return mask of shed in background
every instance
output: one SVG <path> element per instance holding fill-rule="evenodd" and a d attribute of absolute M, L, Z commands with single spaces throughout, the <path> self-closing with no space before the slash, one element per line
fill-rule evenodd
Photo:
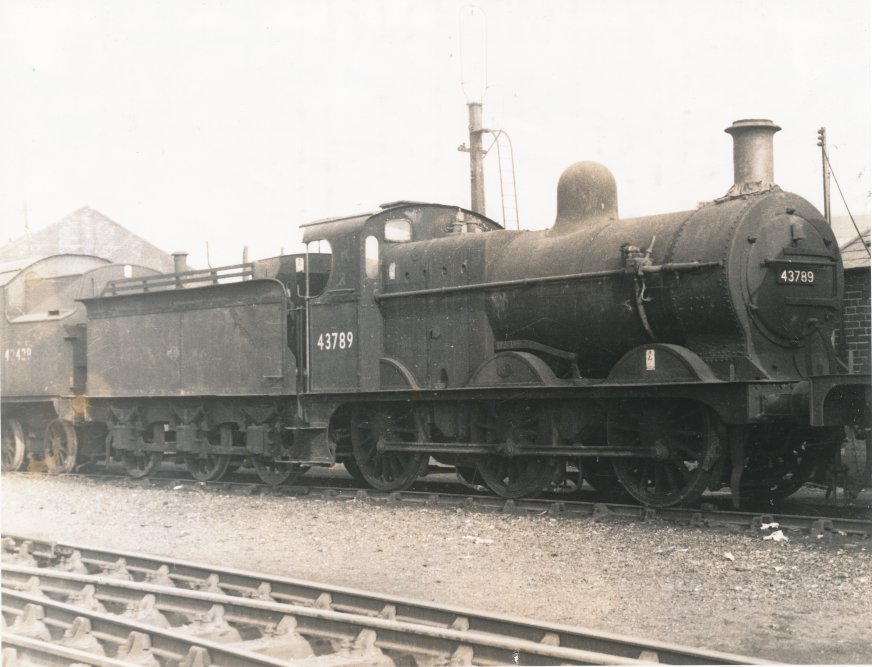
<path fill-rule="evenodd" d="M 845 273 L 845 294 L 843 318 L 843 326 L 837 332 L 836 344 L 841 353 L 842 358 L 847 362 L 851 371 L 861 373 L 868 373 L 870 369 L 870 328 L 872 324 L 872 312 L 870 312 L 870 301 L 872 297 L 872 275 L 870 271 L 870 231 L 867 227 L 865 231 L 841 246 L 841 250 Z"/>
<path fill-rule="evenodd" d="M 163 273 L 173 272 L 174 267 L 172 255 L 155 246 L 94 209 L 86 206 L 71 213 L 57 222 L 13 240 L 0 248 L 0 263 L 11 263 L 26 260 L 22 265 L 26 265 L 39 258 L 62 254 L 91 255 L 103 258 L 115 263 L 141 265 Z"/>

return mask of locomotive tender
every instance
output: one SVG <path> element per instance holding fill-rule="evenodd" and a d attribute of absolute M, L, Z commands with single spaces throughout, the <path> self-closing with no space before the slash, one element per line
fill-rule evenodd
<path fill-rule="evenodd" d="M 87 384 L 69 424 L 106 424 L 105 450 L 135 476 L 148 475 L 167 454 L 182 458 L 197 479 L 216 479 L 235 463 L 248 460 L 267 483 L 280 483 L 312 466 L 343 462 L 350 473 L 382 491 L 409 488 L 435 457 L 507 498 L 534 495 L 576 469 L 600 491 L 622 489 L 644 503 L 662 507 L 693 502 L 706 490 L 729 486 L 734 496 L 785 496 L 799 488 L 817 466 L 837 454 L 845 425 L 868 425 L 870 377 L 843 373 L 830 341 L 841 312 L 843 278 L 838 243 L 814 206 L 772 182 L 772 121 L 748 120 L 733 123 L 735 184 L 725 196 L 690 211 L 623 220 L 618 217 L 615 179 L 604 166 L 584 161 L 565 170 L 558 185 L 557 221 L 545 232 L 507 231 L 485 217 L 459 207 L 396 201 L 373 213 L 316 221 L 303 227 L 308 252 L 212 271 L 112 280 L 100 296 L 83 299 L 87 312 Z"/>
<path fill-rule="evenodd" d="M 105 258 L 82 254 L 62 254 L 3 264 L 0 268 L 0 340 L 2 344 L 2 368 L 0 392 L 2 403 L 2 460 L 4 471 L 24 466 L 26 454 L 36 454 L 39 460 L 38 467 L 59 474 L 73 469 L 78 454 L 91 455 L 104 452 L 100 441 L 105 439 L 105 428 L 99 423 L 83 423 L 73 405 L 86 391 L 86 312 L 79 299 L 100 294 L 108 281 L 125 277 L 140 277 L 159 273 L 151 268 L 129 264 L 113 264 Z"/>

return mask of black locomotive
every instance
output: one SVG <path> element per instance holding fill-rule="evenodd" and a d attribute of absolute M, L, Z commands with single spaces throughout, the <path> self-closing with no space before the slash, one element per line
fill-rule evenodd
<path fill-rule="evenodd" d="M 109 280 L 100 297 L 87 298 L 87 388 L 72 398 L 56 438 L 95 424 L 106 431 L 83 450 L 121 460 L 132 476 L 148 475 L 168 454 L 183 459 L 197 479 L 214 479 L 242 461 L 250 461 L 265 481 L 279 484 L 309 467 L 343 462 L 350 473 L 381 490 L 407 489 L 426 470 L 431 457 L 457 467 L 461 475 L 507 497 L 535 495 L 573 472 L 604 492 L 621 490 L 654 507 L 694 502 L 705 490 L 729 486 L 735 499 L 789 495 L 838 452 L 845 426 L 869 426 L 870 377 L 843 373 L 830 341 L 841 312 L 843 277 L 838 244 L 819 212 L 807 201 L 773 184 L 772 136 L 779 128 L 769 121 L 750 120 L 733 123 L 735 183 L 725 196 L 691 211 L 620 220 L 614 178 L 604 166 L 583 161 L 568 168 L 559 181 L 557 218 L 550 230 L 515 233 L 476 213 L 458 207 L 412 202 L 387 203 L 374 213 L 319 221 L 303 226 L 308 252 L 218 270 Z"/>

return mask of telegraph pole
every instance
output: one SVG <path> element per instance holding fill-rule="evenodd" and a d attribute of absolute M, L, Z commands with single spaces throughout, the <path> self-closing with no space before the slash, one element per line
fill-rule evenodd
<path fill-rule="evenodd" d="M 484 152 L 482 145 L 482 136 L 485 131 L 482 126 L 482 102 L 469 102 L 468 106 L 469 118 L 469 141 L 470 165 L 471 209 L 475 212 L 485 216 L 484 166 L 483 168 Z"/>
<path fill-rule="evenodd" d="M 830 184 L 831 172 L 827 154 L 826 133 L 826 127 L 821 127 L 818 131 L 818 141 L 817 145 L 821 147 L 823 175 L 824 217 L 829 225 L 832 225 L 830 198 Z"/>
<path fill-rule="evenodd" d="M 486 16 L 480 8 L 469 4 L 461 9 L 459 18 L 460 42 L 461 86 L 466 97 L 468 112 L 469 148 L 464 143 L 457 149 L 470 154 L 470 167 L 471 211 L 485 215 L 484 157 L 486 152 L 483 148 L 483 134 L 488 131 L 483 128 L 482 121 L 483 116 L 482 105 L 487 89 L 487 33 Z"/>

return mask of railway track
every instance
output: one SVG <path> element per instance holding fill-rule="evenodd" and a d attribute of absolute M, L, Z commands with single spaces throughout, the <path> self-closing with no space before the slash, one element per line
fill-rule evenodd
<path fill-rule="evenodd" d="M 469 511 L 500 512 L 534 516 L 546 514 L 568 518 L 593 519 L 600 521 L 658 521 L 697 527 L 726 528 L 734 530 L 758 530 L 764 526 L 776 526 L 782 530 L 806 532 L 815 535 L 835 535 L 872 536 L 872 519 L 841 516 L 827 516 L 781 512 L 739 511 L 721 509 L 708 502 L 697 508 L 653 508 L 636 505 L 563 499 L 555 497 L 509 500 L 495 496 L 453 492 L 415 491 L 385 492 L 335 484 L 321 479 L 305 485 L 306 478 L 298 479 L 298 484 L 273 486 L 247 481 L 229 481 L 199 482 L 186 477 L 171 475 L 132 479 L 124 475 L 92 475 L 78 474 L 78 476 L 103 483 L 115 483 L 127 486 L 220 492 L 243 495 L 264 495 L 317 498 L 323 500 L 354 501 L 465 509 Z M 23 476 L 27 473 L 4 473 Z"/>
<path fill-rule="evenodd" d="M 768 664 L 760 659 L 485 613 L 322 584 L 131 553 L 5 536 L 3 542 L 2 602 L 4 621 L 4 666 L 42 664 L 124 665 L 265 665 L 294 664 L 323 666 L 366 665 L 388 667 L 392 665 L 597 664 Z"/>

